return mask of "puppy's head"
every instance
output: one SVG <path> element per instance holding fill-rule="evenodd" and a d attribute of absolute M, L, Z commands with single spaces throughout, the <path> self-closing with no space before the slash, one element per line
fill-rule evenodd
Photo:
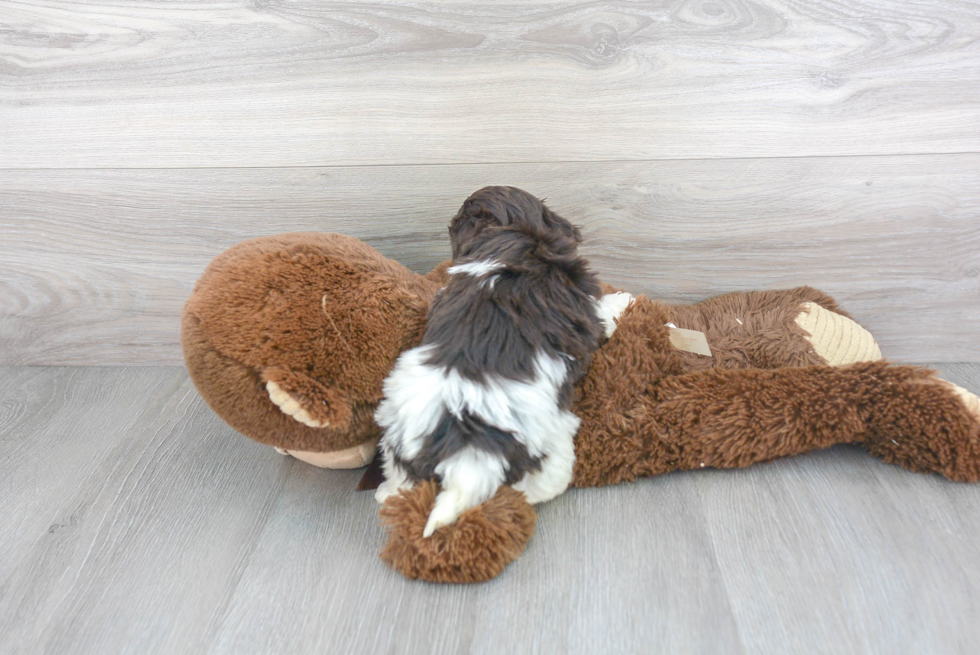
<path fill-rule="evenodd" d="M 572 240 L 577 245 L 582 239 L 579 229 L 564 218 L 549 209 L 536 197 L 516 187 L 490 186 L 477 191 L 468 198 L 451 221 L 449 229 L 454 260 L 467 254 L 478 236 L 489 227 L 504 227 L 511 226 L 528 228 L 537 232 L 557 234 Z"/>
<path fill-rule="evenodd" d="M 530 284 L 544 283 L 569 287 L 576 287 L 591 296 L 600 297 L 601 287 L 586 260 L 578 255 L 578 241 L 573 237 L 556 230 L 544 230 L 524 225 L 496 226 L 491 225 L 475 236 L 461 259 L 463 263 L 482 262 L 494 262 L 501 270 L 501 275 L 505 278 L 520 276 Z"/>

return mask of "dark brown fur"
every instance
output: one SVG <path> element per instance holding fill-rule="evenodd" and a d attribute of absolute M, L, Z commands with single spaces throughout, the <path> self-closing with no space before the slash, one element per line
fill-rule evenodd
<path fill-rule="evenodd" d="M 418 454 L 411 461 L 400 457 L 396 448 L 392 455 L 411 480 L 418 481 L 438 479 L 436 468 L 439 463 L 454 455 L 468 445 L 500 457 L 508 463 L 504 484 L 511 485 L 517 482 L 528 472 L 541 470 L 541 458 L 532 456 L 527 447 L 512 434 L 501 430 L 471 414 L 466 413 L 459 419 L 447 413 L 442 418 L 434 432 L 427 436 Z"/>
<path fill-rule="evenodd" d="M 571 357 L 569 387 L 580 378 L 599 343 L 602 329 L 593 301 L 601 294 L 601 286 L 583 258 L 577 256 L 576 243 L 566 237 L 523 227 L 493 227 L 483 231 L 469 246 L 468 255 L 455 262 L 460 264 L 492 260 L 499 262 L 504 270 L 480 277 L 461 273 L 454 276 L 432 303 L 422 344 L 438 347 L 428 363 L 453 368 L 469 379 L 481 381 L 488 372 L 508 379 L 528 381 L 532 378 L 534 356 L 541 351 L 554 358 L 564 355 Z"/>
<path fill-rule="evenodd" d="M 539 232 L 563 235 L 578 244 L 581 240 L 580 229 L 546 207 L 543 202 L 527 192 L 515 187 L 499 186 L 488 186 L 474 193 L 465 202 L 450 223 L 449 230 L 454 261 L 467 254 L 467 247 L 488 227 L 517 225 L 534 229 Z"/>

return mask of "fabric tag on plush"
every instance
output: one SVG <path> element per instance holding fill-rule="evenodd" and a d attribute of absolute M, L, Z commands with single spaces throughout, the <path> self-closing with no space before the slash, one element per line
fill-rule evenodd
<path fill-rule="evenodd" d="M 704 332 L 674 327 L 668 324 L 669 330 L 669 339 L 672 346 L 678 350 L 695 353 L 704 356 L 711 357 L 711 352 L 707 342 Z"/>

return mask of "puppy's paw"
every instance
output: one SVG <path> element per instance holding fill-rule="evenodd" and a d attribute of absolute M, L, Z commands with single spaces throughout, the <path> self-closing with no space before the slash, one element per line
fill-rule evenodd
<path fill-rule="evenodd" d="M 439 528 L 455 523 L 459 516 L 465 508 L 463 501 L 458 492 L 451 489 L 443 490 L 438 496 L 426 523 L 423 533 L 423 538 L 429 537 Z"/>
<path fill-rule="evenodd" d="M 411 489 L 413 485 L 406 483 L 400 484 L 396 481 L 385 479 L 377 488 L 374 495 L 375 499 L 379 504 L 383 504 L 389 497 L 396 495 L 403 490 L 407 490 Z"/>
<path fill-rule="evenodd" d="M 597 303 L 597 313 L 605 328 L 605 336 L 608 340 L 616 330 L 616 322 L 635 299 L 629 292 L 617 292 L 604 295 Z"/>
<path fill-rule="evenodd" d="M 444 510 L 440 513 L 435 512 L 437 508 L 434 508 L 432 513 L 429 516 L 423 531 L 423 538 L 429 538 L 437 529 L 454 523 L 458 517 L 455 512 L 451 512 Z"/>
<path fill-rule="evenodd" d="M 270 400 L 284 413 L 290 416 L 299 422 L 313 428 L 322 428 L 330 426 L 328 421 L 320 421 L 312 417 L 309 412 L 300 405 L 299 402 L 282 389 L 276 382 L 268 381 L 266 387 Z"/>
<path fill-rule="evenodd" d="M 514 484 L 512 488 L 516 491 L 522 492 L 529 504 L 534 505 L 540 504 L 551 500 L 560 495 L 561 491 L 556 492 L 548 488 L 542 486 L 529 479 L 530 475 L 520 481 Z"/>
<path fill-rule="evenodd" d="M 390 480 L 386 480 L 378 486 L 375 492 L 374 497 L 377 503 L 382 504 L 390 497 L 396 494 L 398 491 L 397 485 L 392 484 Z"/>

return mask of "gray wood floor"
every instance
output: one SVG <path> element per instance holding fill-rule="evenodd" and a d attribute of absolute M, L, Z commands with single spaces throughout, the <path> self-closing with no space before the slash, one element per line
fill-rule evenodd
<path fill-rule="evenodd" d="M 619 487 L 571 491 L 540 509 L 538 528 L 525 554 L 494 581 L 476 586 L 437 586 L 408 581 L 384 567 L 375 554 L 383 539 L 372 494 L 353 491 L 360 472 L 325 472 L 279 455 L 234 433 L 204 405 L 181 367 L 0 368 L 0 653 L 640 653 L 976 653 L 980 624 L 980 487 L 902 471 L 874 460 L 857 448 L 844 447 L 737 471 L 705 471 L 665 476 Z M 980 392 L 980 364 L 938 365 L 948 379 Z"/>

